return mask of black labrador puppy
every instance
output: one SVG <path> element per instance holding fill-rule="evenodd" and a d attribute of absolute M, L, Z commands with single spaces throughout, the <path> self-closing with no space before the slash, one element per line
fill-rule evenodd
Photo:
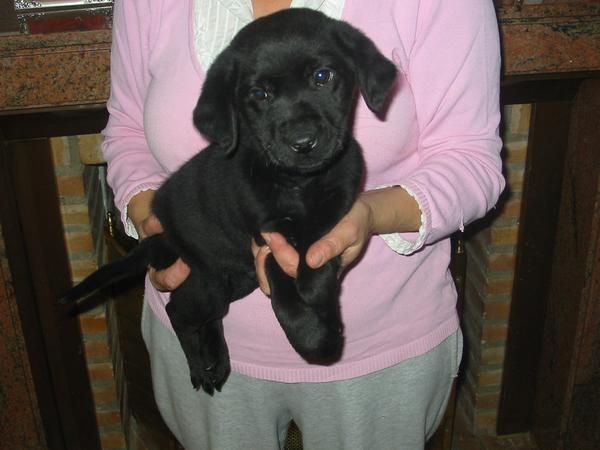
<path fill-rule="evenodd" d="M 293 348 L 310 363 L 329 364 L 339 359 L 344 341 L 337 296 L 340 261 L 337 257 L 315 271 L 307 266 L 304 259 L 308 247 L 332 228 L 348 212 L 356 198 L 364 171 L 360 148 L 351 135 L 352 117 L 358 87 L 371 110 L 381 112 L 396 78 L 396 67 L 379 53 L 373 43 L 354 27 L 309 9 L 290 9 L 256 20 L 241 30 L 210 68 L 193 117 L 195 126 L 213 143 L 176 171 L 156 193 L 152 209 L 164 227 L 164 233 L 144 239 L 125 259 L 105 266 L 70 291 L 63 300 L 69 302 L 151 265 L 159 269 L 169 266 L 179 256 L 191 267 L 191 273 L 184 283 L 173 291 L 166 310 L 189 363 L 192 385 L 209 393 L 220 390 L 231 369 L 222 323 L 231 301 L 241 298 L 258 288 L 250 241 L 264 244 L 260 232 L 272 231 L 281 232 L 300 254 L 300 263 L 296 280 L 284 273 L 271 255 L 266 263 L 273 309 Z"/>

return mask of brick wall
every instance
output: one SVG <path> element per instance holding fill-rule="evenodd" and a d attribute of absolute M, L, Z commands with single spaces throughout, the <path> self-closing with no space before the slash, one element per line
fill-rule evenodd
<path fill-rule="evenodd" d="M 495 433 L 509 315 L 513 282 L 521 200 L 531 105 L 513 105 L 505 107 L 503 118 L 504 128 L 503 134 L 504 144 L 503 158 L 505 174 L 508 186 L 498 207 L 485 219 L 474 227 L 474 234 L 467 239 L 467 270 L 463 327 L 465 336 L 464 382 L 460 391 L 459 404 L 475 434 L 483 435 Z"/>
<path fill-rule="evenodd" d="M 53 138 L 51 142 L 67 248 L 70 260 L 73 281 L 77 282 L 96 269 L 103 256 L 96 250 L 104 247 L 98 244 L 102 238 L 101 232 L 103 211 L 102 197 L 97 180 L 102 167 L 96 166 L 84 166 L 79 155 L 94 154 L 100 142 L 100 135 L 88 135 Z M 117 398 L 112 359 L 108 338 L 105 306 L 102 305 L 80 316 L 80 320 L 89 372 L 93 393 L 102 447 L 104 449 L 125 449 L 125 442 L 122 430 L 119 403 Z"/>

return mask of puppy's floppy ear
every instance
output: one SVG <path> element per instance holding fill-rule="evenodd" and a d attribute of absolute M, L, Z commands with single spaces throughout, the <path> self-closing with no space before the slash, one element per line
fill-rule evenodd
<path fill-rule="evenodd" d="M 350 59 L 355 71 L 360 89 L 368 107 L 374 112 L 379 113 L 384 107 L 388 96 L 396 80 L 397 70 L 394 64 L 378 51 L 374 43 L 359 30 L 348 24 L 342 22 L 338 24 L 336 37 L 347 58 Z"/>
<path fill-rule="evenodd" d="M 237 89 L 238 67 L 236 60 L 231 50 L 225 49 L 216 59 L 209 69 L 198 101 L 193 114 L 194 125 L 207 139 L 223 148 L 228 154 L 237 147 L 238 123 L 235 104 L 235 97 Z"/>

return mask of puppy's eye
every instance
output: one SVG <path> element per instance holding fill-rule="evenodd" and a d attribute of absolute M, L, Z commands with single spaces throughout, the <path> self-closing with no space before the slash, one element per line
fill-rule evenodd
<path fill-rule="evenodd" d="M 330 69 L 322 68 L 317 70 L 313 73 L 313 80 L 317 86 L 322 86 L 330 82 L 334 77 L 334 73 Z"/>
<path fill-rule="evenodd" d="M 250 97 L 256 100 L 266 100 L 269 96 L 268 92 L 265 89 L 256 87 L 250 90 Z"/>

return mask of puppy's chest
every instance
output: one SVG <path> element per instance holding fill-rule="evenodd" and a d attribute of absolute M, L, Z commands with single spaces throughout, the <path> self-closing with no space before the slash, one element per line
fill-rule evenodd
<path fill-rule="evenodd" d="M 318 200 L 316 196 L 318 190 L 312 187 L 308 188 L 278 188 L 270 197 L 268 201 L 269 205 L 267 207 L 275 218 L 286 218 L 298 222 L 302 222 L 309 218 L 317 210 Z"/>
<path fill-rule="evenodd" d="M 273 231 L 278 231 L 284 234 L 295 230 L 294 235 L 304 228 L 310 223 L 319 220 L 319 213 L 322 197 L 322 190 L 316 185 L 301 186 L 303 187 L 285 186 L 275 186 L 264 199 L 264 205 L 261 228 L 262 232 L 269 228 Z"/>

